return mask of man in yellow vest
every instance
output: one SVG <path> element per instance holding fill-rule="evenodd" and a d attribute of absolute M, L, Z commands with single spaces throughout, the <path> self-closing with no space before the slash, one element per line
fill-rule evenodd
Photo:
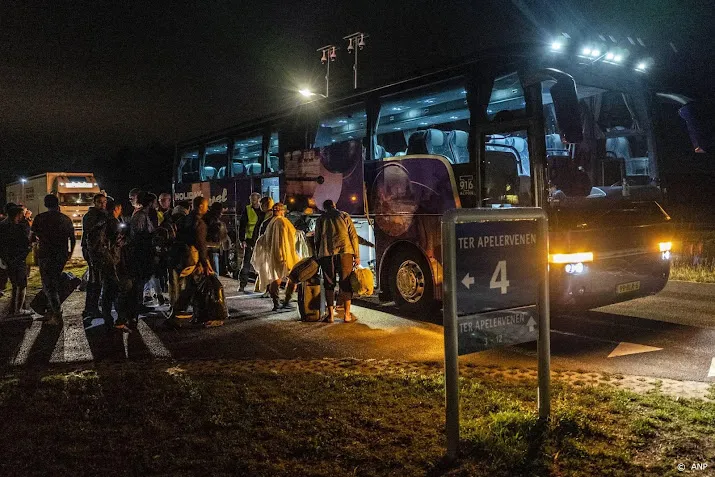
<path fill-rule="evenodd" d="M 261 195 L 255 192 L 250 195 L 250 204 L 247 205 L 239 221 L 239 233 L 238 240 L 244 252 L 242 266 L 238 277 L 240 282 L 239 291 L 244 292 L 251 273 L 255 273 L 251 264 L 251 260 L 253 253 L 253 248 L 258 235 L 259 228 L 264 218 L 265 213 L 261 209 L 260 203 Z"/>

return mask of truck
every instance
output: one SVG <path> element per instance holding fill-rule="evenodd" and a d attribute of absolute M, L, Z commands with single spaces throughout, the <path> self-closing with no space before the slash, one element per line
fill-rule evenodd
<path fill-rule="evenodd" d="M 76 172 L 46 172 L 8 184 L 6 188 L 6 202 L 22 204 L 33 213 L 33 217 L 47 210 L 44 204 L 44 195 L 51 194 L 58 196 L 60 204 L 60 210 L 72 220 L 76 236 L 80 238 L 82 231 L 82 217 L 93 204 L 93 196 L 101 192 L 96 179 L 92 173 Z"/>

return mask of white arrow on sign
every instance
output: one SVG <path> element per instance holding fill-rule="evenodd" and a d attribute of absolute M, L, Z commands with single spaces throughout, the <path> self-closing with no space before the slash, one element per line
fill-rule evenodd
<path fill-rule="evenodd" d="M 537 324 L 533 317 L 530 317 L 530 318 L 526 324 L 529 328 L 529 332 L 534 332 L 534 328 L 536 325 Z"/>
<path fill-rule="evenodd" d="M 472 284 L 473 285 L 475 283 L 475 279 L 474 277 L 470 277 L 469 273 L 467 273 L 461 282 L 468 290 Z"/>

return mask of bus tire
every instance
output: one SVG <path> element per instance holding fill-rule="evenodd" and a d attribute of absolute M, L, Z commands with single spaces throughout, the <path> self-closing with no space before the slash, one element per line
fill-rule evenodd
<path fill-rule="evenodd" d="M 439 304 L 434 298 L 434 284 L 431 269 L 426 259 L 418 251 L 407 248 L 399 248 L 392 260 L 389 278 L 389 283 L 393 299 L 400 310 L 410 314 L 419 314 L 434 311 Z"/>

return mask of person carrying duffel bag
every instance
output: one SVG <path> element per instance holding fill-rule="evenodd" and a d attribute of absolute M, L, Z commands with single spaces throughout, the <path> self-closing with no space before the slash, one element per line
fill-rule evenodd
<path fill-rule="evenodd" d="M 372 271 L 368 268 L 358 267 L 357 267 L 351 272 L 350 279 L 350 283 L 354 294 L 360 296 L 369 296 L 373 294 L 374 290 L 374 280 Z"/>

